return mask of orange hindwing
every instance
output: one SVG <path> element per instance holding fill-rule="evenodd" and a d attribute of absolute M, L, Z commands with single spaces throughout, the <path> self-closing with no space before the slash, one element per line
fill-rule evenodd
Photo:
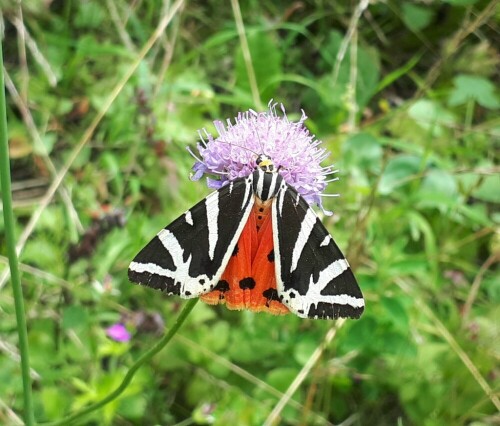
<path fill-rule="evenodd" d="M 253 209 L 241 234 L 239 240 L 215 290 L 200 297 L 206 303 L 211 304 L 226 303 L 227 308 L 238 310 L 245 309 L 257 312 L 267 312 L 277 315 L 285 314 L 290 311 L 279 300 L 276 285 L 273 238 L 271 214 L 271 200 L 263 202 L 256 198 Z"/>

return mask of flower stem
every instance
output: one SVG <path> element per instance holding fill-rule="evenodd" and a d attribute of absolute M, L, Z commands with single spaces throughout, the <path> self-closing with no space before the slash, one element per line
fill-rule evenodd
<path fill-rule="evenodd" d="M 11 276 L 12 288 L 15 306 L 17 328 L 19 343 L 19 349 L 21 361 L 21 369 L 23 384 L 24 412 L 24 419 L 26 426 L 31 426 L 35 424 L 34 415 L 31 383 L 29 357 L 29 351 L 26 320 L 22 290 L 18 265 L 18 261 L 15 244 L 14 223 L 14 216 L 12 206 L 11 183 L 6 113 L 5 93 L 2 46 L 0 42 L 0 176 L 4 218 L 5 236 Z"/>
<path fill-rule="evenodd" d="M 145 353 L 130 367 L 119 386 L 107 396 L 101 400 L 63 419 L 48 423 L 43 423 L 44 426 L 56 426 L 70 424 L 74 424 L 75 420 L 79 419 L 95 411 L 109 403 L 118 397 L 127 388 L 138 369 L 166 346 L 180 328 L 198 301 L 199 299 L 195 298 L 187 302 L 174 324 L 162 338 L 150 349 Z"/>

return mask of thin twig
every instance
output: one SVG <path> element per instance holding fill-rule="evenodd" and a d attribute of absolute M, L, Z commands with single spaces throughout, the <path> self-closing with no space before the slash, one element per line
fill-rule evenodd
<path fill-rule="evenodd" d="M 239 37 L 244 60 L 248 76 L 253 99 L 255 106 L 258 110 L 262 110 L 263 106 L 261 101 L 255 73 L 253 66 L 251 55 L 245 31 L 244 25 L 238 0 L 231 0 L 231 3 Z"/>
<path fill-rule="evenodd" d="M 170 32 L 170 37 L 165 36 L 165 41 L 163 45 L 165 53 L 164 54 L 160 69 L 157 76 L 157 83 L 154 89 L 153 93 L 153 97 L 157 96 L 164 82 L 164 78 L 166 73 L 170 66 L 173 57 L 175 45 L 176 45 L 181 20 L 182 12 L 180 9 L 178 18 L 174 24 L 172 29 Z"/>
<path fill-rule="evenodd" d="M 11 422 L 10 425 L 14 426 L 18 426 L 18 425 L 22 426 L 25 424 L 24 423 L 20 417 L 1 399 L 0 400 L 0 408 L 4 409 L 7 414 L 8 417 Z"/>
<path fill-rule="evenodd" d="M 383 31 L 374 18 L 369 9 L 365 9 L 364 14 L 365 17 L 367 21 L 371 26 L 377 36 L 383 45 L 386 46 L 390 45 L 390 43 Z"/>
<path fill-rule="evenodd" d="M 17 30 L 17 40 L 19 55 L 19 61 L 21 88 L 20 90 L 21 96 L 24 102 L 27 102 L 28 97 L 29 77 L 30 79 L 28 68 L 26 50 L 26 33 L 25 28 L 23 22 L 23 14 L 20 0 L 18 0 L 17 14 L 18 16 L 13 19 L 14 24 Z"/>
<path fill-rule="evenodd" d="M 123 43 L 127 49 L 134 53 L 136 52 L 136 48 L 124 26 L 120 17 L 114 0 L 106 0 L 106 4 L 109 11 L 111 19 L 114 24 Z"/>
<path fill-rule="evenodd" d="M 357 47 L 358 39 L 358 34 L 357 29 L 355 29 L 352 36 L 350 52 L 350 75 L 348 91 L 347 90 L 348 98 L 348 109 L 349 113 L 347 125 L 347 131 L 350 133 L 355 132 L 357 127 L 356 122 L 357 116 L 359 109 L 356 98 L 357 90 L 357 73 L 358 75 L 357 62 L 358 51 Z"/>
<path fill-rule="evenodd" d="M 291 398 L 306 378 L 311 370 L 320 358 L 326 348 L 335 336 L 337 332 L 343 325 L 345 323 L 345 319 L 340 319 L 333 327 L 329 329 L 322 343 L 315 350 L 294 380 L 290 385 L 285 393 L 271 412 L 265 421 L 263 426 L 271 426 L 275 425 L 283 409 L 289 402 Z"/>
<path fill-rule="evenodd" d="M 38 47 L 37 43 L 33 39 L 22 21 L 18 18 L 14 18 L 12 22 L 16 28 L 19 33 L 23 35 L 25 43 L 34 59 L 38 64 L 44 73 L 51 87 L 55 87 L 57 84 L 57 77 L 50 64 L 41 52 Z"/>
<path fill-rule="evenodd" d="M 0 351 L 3 352 L 15 362 L 18 363 L 22 360 L 19 352 L 17 348 L 10 343 L 6 341 L 0 340 Z M 34 380 L 40 380 L 41 376 L 36 370 L 30 367 L 30 377 Z"/>
<path fill-rule="evenodd" d="M 19 263 L 19 268 L 20 270 L 40 279 L 44 279 L 44 280 L 52 282 L 58 285 L 58 286 L 62 286 L 68 288 L 72 285 L 67 281 L 57 276 L 45 271 L 23 263 Z M 8 266 L 8 259 L 4 256 L 0 256 L 0 262 Z"/>
<path fill-rule="evenodd" d="M 466 301 L 463 308 L 463 321 L 466 321 L 470 313 L 473 304 L 476 298 L 482 281 L 485 273 L 493 264 L 500 261 L 500 252 L 493 252 L 487 259 L 483 264 L 479 270 L 474 280 L 469 293 Z"/>
<path fill-rule="evenodd" d="M 56 168 L 52 162 L 35 123 L 31 113 L 26 103 L 19 94 L 6 69 L 5 72 L 5 83 L 8 91 L 21 114 L 24 122 L 34 142 L 35 146 L 42 155 L 41 156 L 44 162 L 53 177 L 57 174 Z M 80 232 L 84 229 L 68 191 L 63 185 L 59 190 L 61 197 L 67 208 L 71 218 Z M 0 281 L 0 289 L 2 288 L 2 284 Z"/>
<path fill-rule="evenodd" d="M 333 79 L 333 87 L 336 83 L 338 78 L 341 64 L 345 56 L 347 49 L 356 30 L 360 18 L 369 5 L 370 0 L 361 0 L 354 11 L 350 21 L 348 29 L 344 38 L 340 46 L 337 54 L 336 61 L 334 67 L 332 81 Z"/>

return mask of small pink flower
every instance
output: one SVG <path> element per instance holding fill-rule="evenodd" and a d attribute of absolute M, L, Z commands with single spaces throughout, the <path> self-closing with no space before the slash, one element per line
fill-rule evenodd
<path fill-rule="evenodd" d="M 126 328 L 124 324 L 120 323 L 117 323 L 105 329 L 107 336 L 116 341 L 121 342 L 126 342 L 130 340 L 131 339 L 131 335 Z"/>
<path fill-rule="evenodd" d="M 256 112 L 251 110 L 238 114 L 233 123 L 228 119 L 225 124 L 221 121 L 214 121 L 219 136 L 215 138 L 204 129 L 198 132 L 202 141 L 198 145 L 199 157 L 190 152 L 198 160 L 193 167 L 192 180 L 198 180 L 205 174 L 215 175 L 217 179 L 207 178 L 207 183 L 210 188 L 217 189 L 238 178 L 248 176 L 256 169 L 256 159 L 261 153 L 271 158 L 287 183 L 295 188 L 310 204 L 314 203 L 322 208 L 321 197 L 328 183 L 336 179 L 327 180 L 327 176 L 337 172 L 331 166 L 323 167 L 320 163 L 328 157 L 329 152 L 320 146 L 322 142 L 316 139 L 303 124 L 307 118 L 303 110 L 300 120 L 294 123 L 287 118 L 283 105 L 281 105 L 282 115 L 278 115 L 275 104 L 271 101 L 266 112 Z"/>

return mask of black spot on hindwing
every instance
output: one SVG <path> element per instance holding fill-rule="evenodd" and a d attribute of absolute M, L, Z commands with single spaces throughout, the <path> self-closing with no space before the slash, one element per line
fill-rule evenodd
<path fill-rule="evenodd" d="M 250 290 L 254 288 L 256 284 L 255 280 L 251 277 L 247 277 L 240 280 L 239 285 L 242 290 L 248 289 Z"/>
<path fill-rule="evenodd" d="M 266 306 L 269 307 L 270 303 L 272 300 L 279 301 L 279 297 L 276 289 L 274 288 L 270 288 L 266 290 L 261 294 L 267 299 L 266 302 Z"/>
<path fill-rule="evenodd" d="M 269 253 L 267 257 L 269 262 L 273 262 L 275 261 L 275 257 L 274 250 L 273 248 Z"/>
<path fill-rule="evenodd" d="M 230 288 L 229 283 L 225 280 L 220 280 L 216 286 L 215 286 L 214 290 L 217 290 L 223 293 L 227 292 Z"/>

